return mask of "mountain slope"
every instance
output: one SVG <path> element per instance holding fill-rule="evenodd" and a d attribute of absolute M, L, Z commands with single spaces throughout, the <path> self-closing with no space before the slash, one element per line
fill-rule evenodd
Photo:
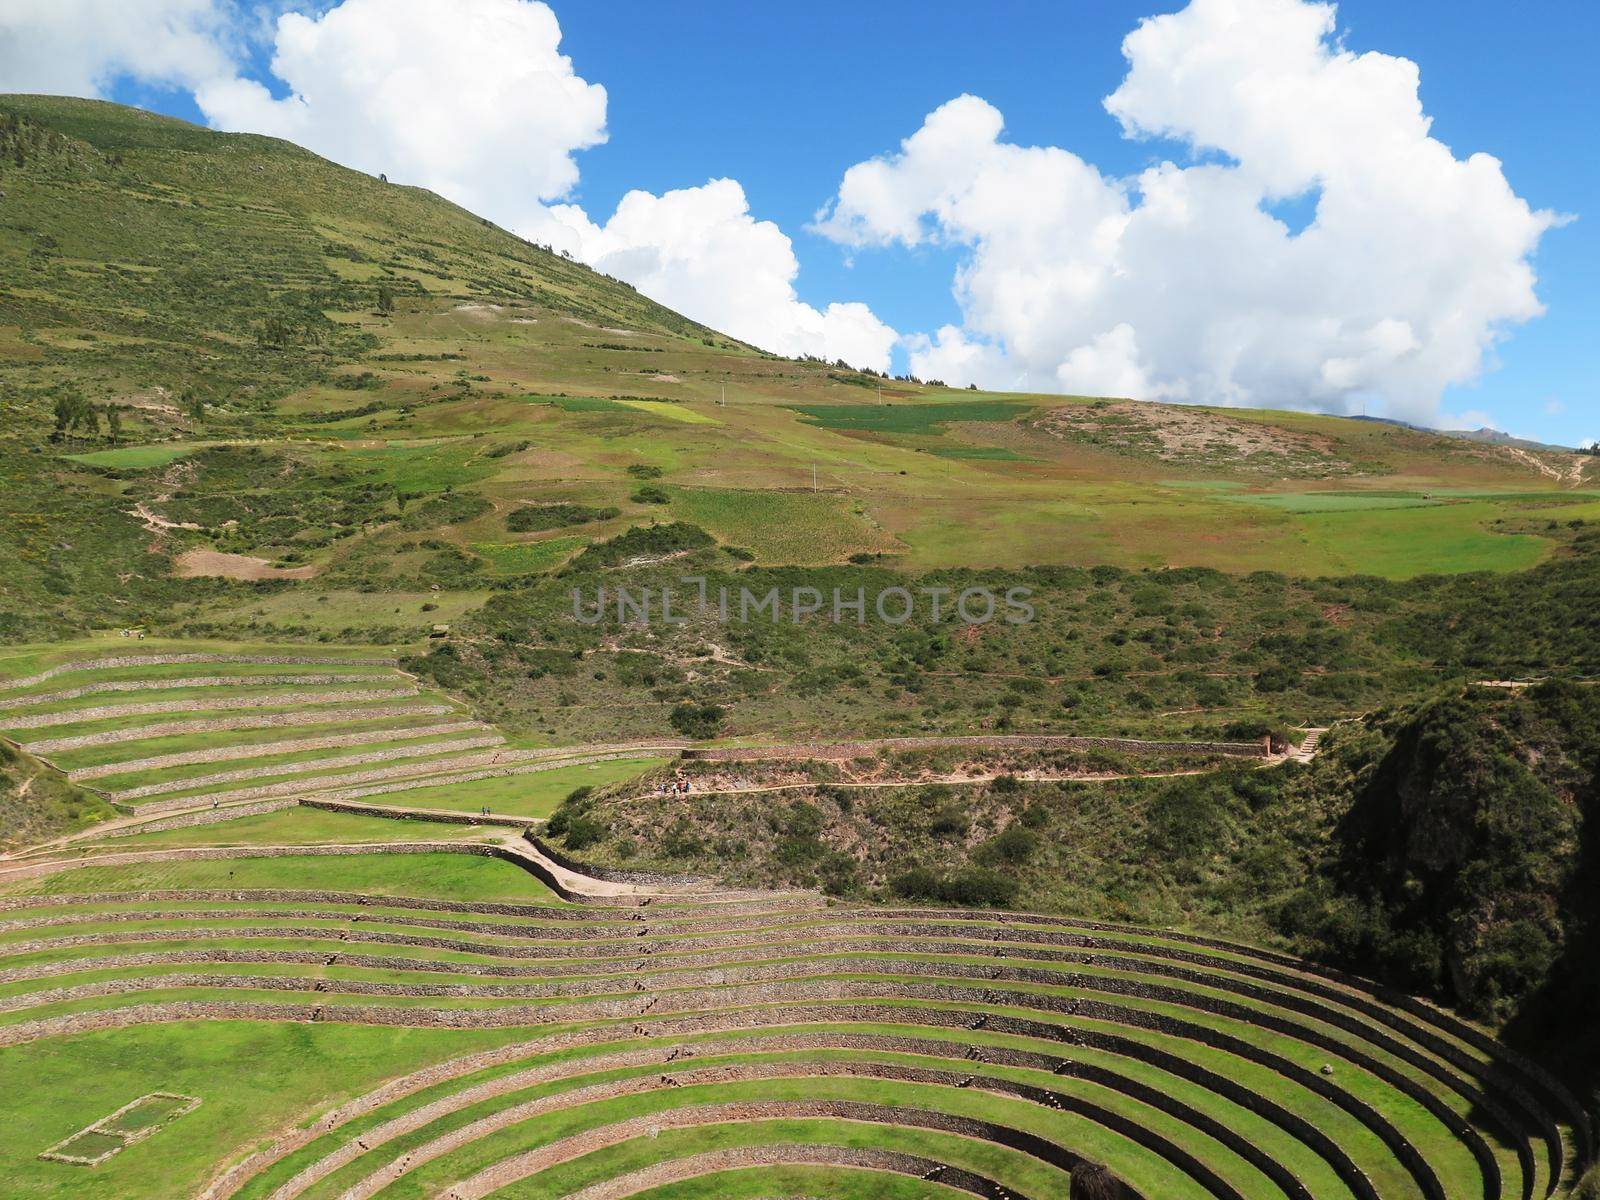
<path fill-rule="evenodd" d="M 550 575 L 590 544 L 658 523 L 691 526 L 758 565 L 834 566 L 865 561 L 916 571 L 1051 564 L 1393 577 L 1527 568 L 1556 552 L 1573 524 L 1600 515 L 1593 458 L 1476 443 L 1401 426 L 1300 413 L 1168 406 L 1081 397 L 987 394 L 765 354 L 686 320 L 621 283 L 526 243 L 433 195 L 347 170 L 281 140 L 224 134 L 100 101 L 0 96 L 0 515 L 0 638 L 53 637 L 88 627 L 182 624 L 235 634 L 244 623 L 285 636 L 401 640 L 480 604 L 488 592 Z"/>
<path fill-rule="evenodd" d="M 219 134 L 175 120 L 100 102 L 49 97 L 0 98 L 4 228 L 0 257 L 8 287 L 0 307 L 0 324 L 71 327 L 141 339 L 141 366 L 172 366 L 171 356 L 201 355 L 202 362 L 185 364 L 200 380 L 248 382 L 248 368 L 283 370 L 283 355 L 250 355 L 245 345 L 270 317 L 369 307 L 375 281 L 388 280 L 399 295 L 425 292 L 468 299 L 510 299 L 636 329 L 700 336 L 710 333 L 623 285 L 521 240 L 427 191 L 385 183 L 332 164 L 288 142 L 254 135 Z M 335 329 L 326 332 L 335 349 L 356 349 Z"/>

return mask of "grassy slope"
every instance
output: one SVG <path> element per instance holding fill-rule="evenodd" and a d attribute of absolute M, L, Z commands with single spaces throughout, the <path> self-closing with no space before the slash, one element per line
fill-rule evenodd
<path fill-rule="evenodd" d="M 1154 414 L 1067 397 L 987 397 L 764 356 L 691 323 L 620 284 L 529 245 L 426 192 L 381 183 L 276 140 L 216 133 L 109 104 L 7 96 L 0 111 L 24 157 L 1 166 L 6 194 L 0 244 L 0 379 L 17 398 L 0 416 L 0 439 L 9 445 L 0 534 L 17 569 L 0 589 L 0 637 L 93 624 L 182 620 L 197 631 L 397 641 L 462 615 L 492 584 L 554 568 L 586 541 L 664 516 L 682 516 L 765 562 L 832 563 L 860 553 L 890 553 L 911 567 L 1107 563 L 1387 575 L 1527 567 L 1549 552 L 1542 524 L 1594 495 L 1566 457 L 1549 457 L 1560 483 L 1504 451 L 1396 427 L 1299 414 L 1189 410 L 1176 452 Z M 246 585 L 169 577 L 171 557 L 199 547 L 315 570 L 312 582 Z M 122 445 L 79 429 L 63 444 L 46 441 L 54 402 L 73 393 L 122 413 Z M 551 501 L 620 510 L 585 524 L 518 535 L 505 522 L 518 506 Z M 659 468 L 666 505 L 636 499 L 638 466 Z M 187 529 L 147 530 L 129 513 L 138 505 Z M 393 313 L 374 312 L 380 283 L 394 296 Z M 186 392 L 209 404 L 199 417 L 184 406 Z"/>
<path fill-rule="evenodd" d="M 62 774 L 0 740 L 0 851 L 36 843 L 86 827 L 114 815 L 108 804 L 99 798 L 69 783 Z"/>

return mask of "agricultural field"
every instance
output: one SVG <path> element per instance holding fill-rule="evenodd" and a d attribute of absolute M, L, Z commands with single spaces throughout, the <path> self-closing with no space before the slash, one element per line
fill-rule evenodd
<path fill-rule="evenodd" d="M 19 1077 L 41 1079 L 37 1101 L 7 1140 L 4 1166 L 17 1196 L 147 1194 L 159 1174 L 180 1195 L 547 1195 L 693 1180 L 722 1194 L 722 1176 L 774 1164 L 928 1178 L 974 1192 L 993 1184 L 1019 1195 L 1056 1195 L 1077 1160 L 1110 1161 L 1138 1196 L 1542 1196 L 1581 1146 L 1581 1108 L 1549 1077 L 1469 1025 L 1428 1006 L 1377 995 L 1356 979 L 1232 942 L 1058 918 L 978 911 L 837 907 L 810 896 L 682 890 L 639 896 L 543 892 L 515 863 L 469 857 L 485 881 L 452 888 L 450 902 L 379 892 L 365 868 L 307 877 L 293 857 L 216 859 L 156 869 L 170 849 L 152 841 L 111 867 L 67 860 L 0 872 L 5 977 L 0 1042 Z M 111 1113 L 125 1095 L 193 1094 L 199 1107 L 118 1154 L 96 1173 L 29 1153 Z M 64 1088 L 74 1065 L 118 1044 L 117 1067 L 89 1088 Z M 260 1104 L 240 1105 L 259 1073 L 279 1077 Z M 414 862 L 370 847 L 362 863 Z"/>
<path fill-rule="evenodd" d="M 0 434 L 24 452 L 9 459 L 0 531 L 19 570 L 0 593 L 0 622 L 79 631 L 114 608 L 124 623 L 190 624 L 224 636 L 406 641 L 478 602 L 486 589 L 556 572 L 584 545 L 651 522 L 690 522 L 760 563 L 831 564 L 874 553 L 908 569 L 1097 564 L 1407 578 L 1439 572 L 1517 571 L 1547 559 L 1560 543 L 1544 530 L 1596 507 L 1600 486 L 1585 456 L 1482 443 L 1383 423 L 1267 411 L 1180 409 L 1062 396 L 991 396 L 763 354 L 681 319 L 622 285 L 516 239 L 418 191 L 382 185 L 269 139 L 224 137 L 91 102 L 14 97 L 0 102 L 8 116 L 60 134 L 59 150 L 8 176 L 7 209 L 18 223 L 0 237 L 10 290 L 0 294 L 0 332 L 29 352 L 0 356 L 0 378 L 11 395 Z M 528 504 L 585 506 L 610 515 L 582 525 L 518 532 L 509 516 Z M 61 397 L 80 397 L 100 413 L 93 428 L 51 429 Z M 52 537 L 36 520 L 44 496 L 67 493 L 53 504 Z M 349 596 L 376 592 L 399 601 L 353 608 Z M 275 288 L 270 304 L 238 278 Z"/>
<path fill-rule="evenodd" d="M 102 102 L 6 95 L 0 314 L 0 1192 L 24 1200 L 406 1200 L 1065 1197 L 1078 1165 L 1104 1163 L 1135 1200 L 1564 1200 L 1592 1195 L 1600 1060 L 1595 808 L 1600 798 L 1600 471 L 1596 456 L 1322 415 L 962 390 L 749 347 L 426 192 L 345 170 L 281 140 L 223 134 Z M 826 599 L 903 592 L 944 606 L 907 624 L 844 618 Z M 821 597 L 813 610 L 730 622 L 694 590 Z M 1024 593 L 1028 619 L 967 619 L 961 596 Z M 676 597 L 683 620 L 633 621 L 618 607 L 618 593 Z"/>

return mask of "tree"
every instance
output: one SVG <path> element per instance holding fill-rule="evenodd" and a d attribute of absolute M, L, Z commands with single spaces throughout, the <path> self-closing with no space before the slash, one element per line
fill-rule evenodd
<path fill-rule="evenodd" d="M 109 406 L 105 411 L 109 437 L 113 445 L 120 443 L 122 432 L 121 410 L 119 406 Z"/>
<path fill-rule="evenodd" d="M 57 396 L 53 411 L 55 429 L 52 436 L 55 441 L 69 438 L 77 430 L 86 429 L 92 437 L 98 430 L 98 412 L 81 394 L 70 392 Z"/>
<path fill-rule="evenodd" d="M 293 322 L 283 315 L 274 313 L 263 319 L 258 335 L 258 339 L 261 345 L 268 348 L 283 349 L 292 344 L 295 338 L 296 330 Z"/>
<path fill-rule="evenodd" d="M 385 316 L 392 315 L 395 310 L 395 302 L 393 290 L 386 282 L 377 286 L 376 308 L 378 313 Z"/>
<path fill-rule="evenodd" d="M 206 416 L 207 403 L 203 395 L 193 389 L 185 389 L 181 398 L 182 409 L 189 418 L 197 423 L 202 422 Z"/>

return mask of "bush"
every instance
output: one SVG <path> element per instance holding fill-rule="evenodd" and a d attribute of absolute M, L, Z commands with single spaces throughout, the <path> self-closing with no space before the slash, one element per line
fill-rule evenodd
<path fill-rule="evenodd" d="M 670 496 L 661 488 L 651 485 L 646 485 L 636 490 L 630 498 L 633 502 L 663 505 L 670 503 Z"/>
<path fill-rule="evenodd" d="M 588 548 L 578 555 L 573 565 L 580 568 L 615 566 L 632 558 L 662 556 L 683 551 L 709 547 L 715 544 L 710 535 L 696 526 L 680 522 L 670 524 L 635 527 L 608 541 Z"/>
<path fill-rule="evenodd" d="M 970 828 L 970 817 L 960 802 L 948 802 L 941 805 L 933 814 L 930 830 L 936 837 L 965 837 Z"/>
<path fill-rule="evenodd" d="M 596 818 L 586 814 L 577 814 L 569 816 L 565 824 L 564 844 L 568 850 L 581 851 L 599 843 L 605 839 L 609 831 L 606 825 Z"/>
<path fill-rule="evenodd" d="M 626 470 L 627 474 L 635 478 L 644 480 L 660 478 L 663 473 L 662 468 L 653 465 L 643 464 L 632 464 Z"/>
<path fill-rule="evenodd" d="M 892 878 L 889 885 L 894 893 L 906 899 L 934 901 L 970 907 L 1006 907 L 1015 901 L 1019 886 L 1016 880 L 984 867 L 969 867 L 944 878 L 927 867 L 917 867 Z"/>
<path fill-rule="evenodd" d="M 669 721 L 673 728 L 685 737 L 696 739 L 707 739 L 715 736 L 725 716 L 725 711 L 721 706 L 711 703 L 694 703 L 685 701 L 677 705 L 670 714 Z"/>
<path fill-rule="evenodd" d="M 564 503 L 548 505 L 530 505 L 517 508 L 506 517 L 506 529 L 511 532 L 534 532 L 612 519 L 620 514 L 620 510 L 614 507 L 599 508 Z"/>
<path fill-rule="evenodd" d="M 1040 842 L 1039 835 L 1030 830 L 1014 824 L 980 846 L 974 856 L 984 863 L 993 864 L 1019 865 L 1029 860 L 1038 849 Z"/>
<path fill-rule="evenodd" d="M 819 882 L 824 893 L 831 896 L 846 896 L 859 890 L 859 869 L 855 859 L 843 852 L 836 851 L 828 853 L 818 867 Z"/>

